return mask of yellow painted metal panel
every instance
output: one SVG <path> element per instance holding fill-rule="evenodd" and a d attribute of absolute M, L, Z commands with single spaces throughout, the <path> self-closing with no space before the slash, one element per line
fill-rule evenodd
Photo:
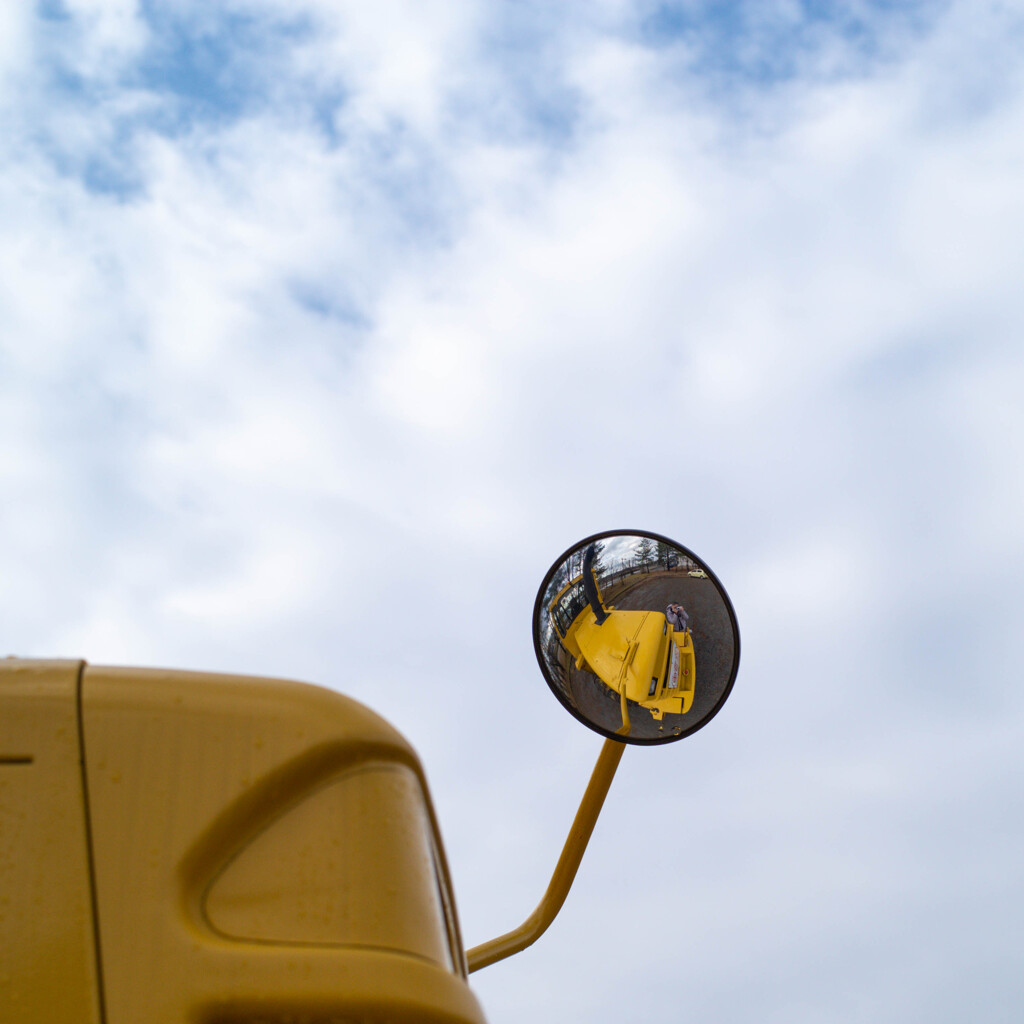
<path fill-rule="evenodd" d="M 79 661 L 23 661 L 8 659 L 0 661 L 0 1019 L 21 1024 L 96 1024 L 100 1019 L 86 824 L 80 757 L 77 699 Z"/>
<path fill-rule="evenodd" d="M 284 813 L 235 857 L 208 890 L 204 910 L 208 923 L 225 936 L 274 942 L 373 947 L 414 953 L 454 970 L 439 888 L 430 824 L 425 813 L 420 782 L 406 765 L 374 761 L 346 772 Z"/>
<path fill-rule="evenodd" d="M 270 836 L 295 813 L 296 839 L 311 856 L 325 859 L 314 876 L 345 860 L 317 844 L 332 842 L 331 828 L 319 830 L 309 811 L 345 774 L 372 765 L 397 765 L 417 781 L 420 821 L 400 823 L 395 839 L 434 821 L 419 763 L 410 747 L 389 725 L 364 707 L 337 694 L 299 683 L 202 674 L 88 667 L 83 684 L 84 737 L 96 868 L 98 913 L 104 969 L 107 1024 L 154 1022 L 312 1021 L 325 1020 L 483 1022 L 481 1011 L 462 975 L 463 958 L 453 911 L 441 925 L 424 907 L 452 906 L 440 842 L 436 850 L 439 877 L 409 877 L 408 849 L 385 849 L 365 833 L 349 835 L 394 883 L 360 906 L 359 913 L 371 915 L 381 948 L 296 940 L 293 903 L 276 902 L 283 921 L 273 923 L 272 874 L 289 870 L 288 863 L 252 867 L 260 850 L 271 857 L 281 844 Z M 460 972 L 449 971 L 423 954 L 437 946 L 441 926 Z M 240 915 L 261 934 L 237 936 L 238 902 L 247 883 L 258 906 Z M 381 792 L 382 814 L 410 815 L 403 803 Z M 231 865 L 242 874 L 231 882 Z"/>

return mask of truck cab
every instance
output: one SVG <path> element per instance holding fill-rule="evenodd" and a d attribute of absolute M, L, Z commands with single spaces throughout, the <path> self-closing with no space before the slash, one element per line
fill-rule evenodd
<path fill-rule="evenodd" d="M 5 1020 L 56 1024 L 238 1024 L 408 1021 L 483 1024 L 482 1011 L 470 988 L 448 870 L 422 767 L 409 744 L 380 717 L 346 696 L 300 683 L 243 676 L 91 666 L 82 662 L 5 660 L 0 663 L 0 976 Z"/>

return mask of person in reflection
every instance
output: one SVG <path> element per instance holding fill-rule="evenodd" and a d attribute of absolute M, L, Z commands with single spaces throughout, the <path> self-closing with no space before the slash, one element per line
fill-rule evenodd
<path fill-rule="evenodd" d="M 685 631 L 689 629 L 689 615 L 683 606 L 677 603 L 671 603 L 667 606 L 665 614 L 668 621 L 678 631 Z"/>

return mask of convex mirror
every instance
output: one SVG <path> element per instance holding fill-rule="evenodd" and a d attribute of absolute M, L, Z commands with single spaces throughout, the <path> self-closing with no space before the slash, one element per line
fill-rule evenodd
<path fill-rule="evenodd" d="M 697 731 L 717 713 L 731 692 L 739 661 L 739 632 L 733 607 L 719 580 L 694 553 L 658 534 L 612 530 L 586 538 L 559 557 L 548 571 L 538 592 L 533 620 L 535 650 L 544 676 L 557 698 L 574 716 L 602 735 L 638 745 L 671 742 Z"/>

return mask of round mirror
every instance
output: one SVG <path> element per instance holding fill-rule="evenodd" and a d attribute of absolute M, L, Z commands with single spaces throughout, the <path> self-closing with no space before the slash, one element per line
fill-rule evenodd
<path fill-rule="evenodd" d="M 631 743 L 652 744 L 672 741 L 695 732 L 715 715 L 729 695 L 739 666 L 739 632 L 733 607 L 721 583 L 700 559 L 676 542 L 655 534 L 614 531 L 590 536 L 563 554 L 546 574 L 535 603 L 533 624 L 535 648 L 540 666 L 554 694 L 574 716 L 602 735 Z"/>

